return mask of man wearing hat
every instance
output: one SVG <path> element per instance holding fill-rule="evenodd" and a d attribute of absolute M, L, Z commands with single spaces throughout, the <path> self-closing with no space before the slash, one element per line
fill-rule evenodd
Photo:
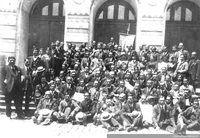
<path fill-rule="evenodd" d="M 192 52 L 191 56 L 191 60 L 189 62 L 189 67 L 188 71 L 190 75 L 190 84 L 193 85 L 194 88 L 199 87 L 200 79 L 200 61 L 197 57 L 197 53 L 196 52 Z"/>
<path fill-rule="evenodd" d="M 5 96 L 6 110 L 6 116 L 9 118 L 11 118 L 11 101 L 14 100 L 16 111 L 17 114 L 19 119 L 23 118 L 22 107 L 23 95 L 22 88 L 21 77 L 22 73 L 21 69 L 17 66 L 15 64 L 15 58 L 13 57 L 8 57 L 8 65 L 4 66 L 2 69 L 1 76 L 2 76 L 1 80 L 2 84 L 2 90 Z"/>

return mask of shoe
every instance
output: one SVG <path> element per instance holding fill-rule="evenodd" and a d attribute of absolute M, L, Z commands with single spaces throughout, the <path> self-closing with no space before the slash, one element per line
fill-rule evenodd
<path fill-rule="evenodd" d="M 75 125 L 76 123 L 77 122 L 73 120 L 71 121 L 72 125 Z"/>
<path fill-rule="evenodd" d="M 128 127 L 127 130 L 127 132 L 131 132 L 133 130 L 132 127 Z"/>
<path fill-rule="evenodd" d="M 24 119 L 26 118 L 22 115 L 18 116 L 17 115 L 16 119 Z"/>
<path fill-rule="evenodd" d="M 123 131 L 125 129 L 123 127 L 119 127 L 118 130 L 119 131 Z"/>
<path fill-rule="evenodd" d="M 184 125 L 181 129 L 181 133 L 182 135 L 186 135 L 186 133 L 187 127 L 185 123 Z"/>
<path fill-rule="evenodd" d="M 31 118 L 33 122 L 33 123 L 37 124 L 37 120 L 35 116 L 31 116 L 33 117 Z"/>
<path fill-rule="evenodd" d="M 84 125 L 86 128 L 87 124 L 88 123 L 83 123 L 83 127 Z"/>
<path fill-rule="evenodd" d="M 8 116 L 6 116 L 7 121 L 8 120 L 11 120 L 12 118 Z"/>
<path fill-rule="evenodd" d="M 113 128 L 115 127 L 111 127 L 107 128 L 109 132 L 116 130 Z"/>

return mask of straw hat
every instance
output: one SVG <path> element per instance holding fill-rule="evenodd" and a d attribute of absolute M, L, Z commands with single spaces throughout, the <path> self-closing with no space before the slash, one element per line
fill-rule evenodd
<path fill-rule="evenodd" d="M 46 69 L 42 66 L 39 66 L 37 69 L 37 72 L 42 72 Z"/>
<path fill-rule="evenodd" d="M 87 115 L 86 114 L 82 112 L 78 112 L 80 113 L 77 113 L 75 117 L 76 119 L 76 121 L 81 122 L 83 122 L 83 118 Z"/>
<path fill-rule="evenodd" d="M 101 121 L 109 121 L 107 120 L 111 119 L 112 115 L 111 114 L 107 112 L 103 112 L 101 115 Z"/>

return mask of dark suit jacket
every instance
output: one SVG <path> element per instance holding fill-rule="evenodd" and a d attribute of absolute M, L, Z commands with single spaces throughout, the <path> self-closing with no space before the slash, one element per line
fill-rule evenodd
<path fill-rule="evenodd" d="M 67 84 L 63 84 L 65 85 L 62 85 L 60 90 L 59 97 L 62 99 L 64 99 L 64 97 L 67 93 L 68 94 L 72 97 L 74 95 L 75 91 L 75 88 L 72 83 L 71 86 L 68 88 Z"/>
<path fill-rule="evenodd" d="M 139 104 L 137 103 L 133 103 L 132 106 L 127 102 L 128 103 L 124 104 L 123 108 L 122 106 L 122 111 L 125 113 L 130 113 L 134 111 L 134 110 L 142 112 L 141 111 L 141 109 Z"/>
<path fill-rule="evenodd" d="M 25 90 L 29 89 L 27 90 L 33 90 L 33 78 L 32 77 L 33 69 L 29 68 L 27 71 L 27 68 L 23 67 L 22 70 L 22 75 L 24 76 L 24 80 L 22 82 L 22 88 Z"/>
<path fill-rule="evenodd" d="M 2 79 L 1 77 L 2 81 L 2 89 L 4 93 L 10 93 L 14 85 L 15 82 L 18 87 L 20 92 L 21 90 L 21 75 L 22 73 L 20 68 L 16 66 L 14 66 L 15 70 L 15 73 L 14 73 L 9 65 L 6 65 L 6 66 L 2 68 L 2 73 L 1 71 L 2 75 L 1 73 Z M 5 81 L 3 80 L 7 80 L 7 84 L 3 82 Z"/>
<path fill-rule="evenodd" d="M 164 105 L 164 111 L 162 115 L 161 110 L 161 108 L 159 104 L 156 104 L 153 108 L 153 115 L 152 120 L 154 125 L 157 126 L 158 126 L 159 123 L 165 121 L 167 119 L 169 119 L 169 115 L 170 117 L 169 112 L 166 105 Z"/>
<path fill-rule="evenodd" d="M 195 111 L 193 113 L 193 109 L 194 109 L 192 105 L 191 107 L 189 107 L 184 111 L 182 115 L 187 119 L 192 121 L 196 121 L 197 120 L 200 124 L 200 108 L 199 108 Z"/>

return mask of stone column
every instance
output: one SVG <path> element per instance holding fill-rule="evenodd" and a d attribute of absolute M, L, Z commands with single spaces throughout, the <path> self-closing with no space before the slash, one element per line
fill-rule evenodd
<path fill-rule="evenodd" d="M 26 57 L 27 59 L 28 47 L 29 31 L 29 13 L 23 10 L 22 6 L 20 6 L 20 8 L 18 10 L 17 26 L 16 39 L 16 65 L 20 66 L 21 67 L 23 66 L 24 60 Z"/>
<path fill-rule="evenodd" d="M 68 14 L 67 1 L 69 0 L 62 0 L 64 1 L 64 5 L 65 9 L 64 8 L 65 12 L 65 22 L 64 35 L 64 49 L 67 50 L 68 49 L 66 41 L 67 39 L 67 24 Z"/>

